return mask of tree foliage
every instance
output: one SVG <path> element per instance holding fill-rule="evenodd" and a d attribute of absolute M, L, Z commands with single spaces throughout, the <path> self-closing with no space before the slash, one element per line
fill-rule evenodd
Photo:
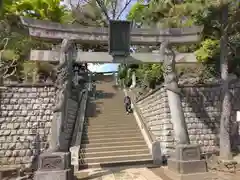
<path fill-rule="evenodd" d="M 202 35 L 202 40 L 198 43 L 191 45 L 181 45 L 175 46 L 175 49 L 180 52 L 188 52 L 186 53 L 194 52 L 199 62 L 203 64 L 204 68 L 200 68 L 202 72 L 196 72 L 196 75 L 203 76 L 199 78 L 207 78 L 220 75 L 219 70 L 220 58 L 219 60 L 220 50 L 221 26 L 221 13 L 222 11 L 220 1 L 194 0 L 175 1 L 173 0 L 150 0 L 146 5 L 139 1 L 133 5 L 127 17 L 128 20 L 134 21 L 142 26 L 162 28 L 167 27 L 186 27 L 194 25 L 203 25 L 204 29 Z M 230 72 L 240 75 L 239 71 L 238 51 L 240 43 L 239 26 L 240 18 L 239 1 L 228 1 L 229 5 L 229 23 L 228 27 L 229 41 L 228 48 L 229 46 L 229 58 Z M 146 67 L 141 66 L 139 70 L 136 70 L 142 72 L 137 74 L 138 78 L 143 80 L 144 78 L 150 81 L 159 77 L 162 77 L 162 74 L 157 74 L 154 72 L 164 73 L 160 70 L 162 65 L 159 65 L 158 70 L 154 68 L 150 69 L 150 64 L 147 70 Z M 150 77 L 152 78 L 145 78 Z"/>
<path fill-rule="evenodd" d="M 119 0 L 79 0 L 77 4 L 71 6 L 72 11 L 66 7 L 60 4 L 61 0 L 3 0 L 0 13 L 0 40 L 7 38 L 8 42 L 5 49 L 1 54 L 1 64 L 7 67 L 11 70 L 13 69 L 10 62 L 14 60 L 14 66 L 16 65 L 16 70 L 10 78 L 18 81 L 22 81 L 22 79 L 30 79 L 37 74 L 37 75 L 52 76 L 53 70 L 52 65 L 48 63 L 38 63 L 38 64 L 28 61 L 28 56 L 31 49 L 51 49 L 54 44 L 44 42 L 30 38 L 25 30 L 21 26 L 18 17 L 21 16 L 25 16 L 37 19 L 46 20 L 63 23 L 73 23 L 85 26 L 108 26 L 108 19 L 119 19 L 124 11 L 131 2 L 132 0 L 121 1 Z M 92 45 L 82 44 L 80 48 L 87 50 L 91 49 L 95 51 L 107 51 L 106 47 L 98 45 Z M 2 48 L 5 43 L 0 43 L 0 51 Z M 9 74 L 11 72 L 5 71 Z"/>
<path fill-rule="evenodd" d="M 45 43 L 41 41 L 30 38 L 28 34 L 22 27 L 20 23 L 19 16 L 25 16 L 34 18 L 38 19 L 49 20 L 56 22 L 63 22 L 69 14 L 69 13 L 65 7 L 60 5 L 60 0 L 4 0 L 0 16 L 0 40 L 2 40 L 0 44 L 0 49 L 5 50 L 1 54 L 1 64 L 4 69 L 8 68 L 8 71 L 1 71 L 1 76 L 10 78 L 17 81 L 28 80 L 33 80 L 33 76 L 39 75 L 50 76 L 53 70 L 52 65 L 48 63 L 42 63 L 38 64 L 28 61 L 29 53 L 31 49 L 50 49 L 53 45 L 50 43 Z M 48 72 L 44 69 L 52 70 Z M 7 40 L 7 42 L 3 40 Z"/>

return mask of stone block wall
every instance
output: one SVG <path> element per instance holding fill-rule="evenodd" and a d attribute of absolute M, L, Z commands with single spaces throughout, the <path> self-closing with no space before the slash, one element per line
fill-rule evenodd
<path fill-rule="evenodd" d="M 0 90 L 0 167 L 10 167 L 33 168 L 30 166 L 34 165 L 35 160 L 41 152 L 48 148 L 48 136 L 51 130 L 51 122 L 53 118 L 53 109 L 55 98 L 55 88 L 51 85 L 41 84 L 39 85 L 12 85 Z"/>
<path fill-rule="evenodd" d="M 206 86 L 181 86 L 182 94 L 182 105 L 187 124 L 189 136 L 192 144 L 200 144 L 201 146 L 202 153 L 212 153 L 218 151 L 218 147 L 219 143 L 218 136 L 220 122 L 220 118 L 222 102 L 222 93 L 221 88 L 217 85 L 210 85 Z M 165 88 L 163 87 L 153 93 L 147 96 L 136 103 L 141 113 L 148 128 L 152 133 L 161 143 L 162 153 L 165 155 L 169 155 L 174 148 L 175 144 L 173 126 L 171 122 L 170 110 L 168 104 L 167 94 Z M 240 109 L 240 83 L 236 83 L 231 87 L 231 91 L 233 96 L 232 101 L 233 108 L 232 113 L 232 121 L 236 120 L 236 111 Z"/>

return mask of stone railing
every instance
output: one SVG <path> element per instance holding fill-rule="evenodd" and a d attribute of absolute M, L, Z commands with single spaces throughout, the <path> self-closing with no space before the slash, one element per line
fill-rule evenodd
<path fill-rule="evenodd" d="M 76 121 L 74 125 L 74 129 L 72 135 L 71 145 L 70 149 L 71 155 L 71 163 L 74 167 L 74 169 L 78 171 L 79 169 L 79 157 L 81 141 L 85 119 L 86 110 L 87 106 L 88 98 L 89 94 L 88 89 L 82 89 L 84 90 L 80 91 L 79 100 L 78 100 L 79 102 L 77 114 Z"/>
<path fill-rule="evenodd" d="M 182 94 L 182 104 L 188 128 L 189 136 L 192 144 L 200 144 L 201 146 L 202 153 L 213 153 L 218 152 L 219 139 L 218 136 L 220 120 L 222 100 L 222 93 L 221 88 L 217 85 L 195 86 L 188 86 L 184 85 L 186 86 L 181 86 Z M 174 150 L 175 144 L 173 126 L 171 122 L 170 110 L 168 105 L 168 101 L 166 91 L 164 87 L 161 87 L 141 98 L 136 101 L 136 105 L 139 109 L 139 110 L 148 129 L 160 143 L 162 155 L 168 155 Z M 233 96 L 232 101 L 233 106 L 232 113 L 232 117 L 233 123 L 236 119 L 236 111 L 240 109 L 240 83 L 238 82 L 231 85 L 231 91 Z"/>
<path fill-rule="evenodd" d="M 35 161 L 41 152 L 47 149 L 49 145 L 48 138 L 51 131 L 51 124 L 53 117 L 53 110 L 56 94 L 56 88 L 51 84 L 47 84 L 23 84 L 5 85 L 4 87 L 0 87 L 0 168 L 10 168 L 14 167 L 24 169 L 32 168 L 36 166 Z"/>
<path fill-rule="evenodd" d="M 135 117 L 139 125 L 141 131 L 148 146 L 149 150 L 152 155 L 153 160 L 154 164 L 159 165 L 157 164 L 162 164 L 163 160 L 164 162 L 163 156 L 161 156 L 160 142 L 159 141 L 152 132 L 153 131 L 149 131 L 148 125 L 144 119 L 143 115 L 140 110 L 135 100 L 136 100 L 136 94 L 132 91 L 126 91 L 127 95 L 131 97 L 132 101 L 132 103 L 134 111 Z"/>

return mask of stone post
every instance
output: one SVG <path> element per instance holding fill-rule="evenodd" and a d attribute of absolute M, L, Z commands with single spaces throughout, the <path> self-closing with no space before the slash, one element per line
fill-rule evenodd
<path fill-rule="evenodd" d="M 68 99 L 71 95 L 72 82 L 73 74 L 73 57 L 74 49 L 71 42 L 65 38 L 62 42 L 60 60 L 60 62 L 57 68 L 58 74 L 56 85 L 57 91 L 56 106 L 54 110 L 54 118 L 52 122 L 51 130 L 52 130 L 50 141 L 50 148 L 39 157 L 38 170 L 36 171 L 34 179 L 37 180 L 73 180 L 73 170 L 71 167 L 71 159 L 69 149 L 69 141 L 66 137 L 67 131 L 64 127 L 67 120 L 67 108 L 68 110 L 67 103 Z"/>
<path fill-rule="evenodd" d="M 132 78 L 131 76 L 132 80 L 132 83 L 130 87 L 130 89 L 135 88 L 136 84 L 136 74 L 134 70 L 132 73 Z"/>
<path fill-rule="evenodd" d="M 165 85 L 167 93 L 169 105 L 171 116 L 172 122 L 174 129 L 175 139 L 178 145 L 179 144 L 189 144 L 190 142 L 187 129 L 184 115 L 182 107 L 180 94 L 180 90 L 178 86 L 178 79 L 176 74 L 175 63 L 175 54 L 170 48 L 169 50 L 169 46 L 168 42 L 164 42 L 161 46 L 160 53 L 163 54 L 168 54 L 164 56 L 164 75 Z"/>
<path fill-rule="evenodd" d="M 171 115 L 171 121 L 173 125 L 176 143 L 177 143 L 175 151 L 168 160 L 168 169 L 165 170 L 166 175 L 175 180 L 182 179 L 180 180 L 191 179 L 197 179 L 202 180 L 207 176 L 206 171 L 207 173 L 207 168 L 205 160 L 201 160 L 200 157 L 201 154 L 199 145 L 191 145 L 190 142 L 184 115 L 181 102 L 181 92 L 178 86 L 178 80 L 175 67 L 175 54 L 167 42 L 163 42 L 161 46 L 160 52 L 167 55 L 164 56 L 164 71 L 165 85 L 167 93 L 169 106 Z"/>

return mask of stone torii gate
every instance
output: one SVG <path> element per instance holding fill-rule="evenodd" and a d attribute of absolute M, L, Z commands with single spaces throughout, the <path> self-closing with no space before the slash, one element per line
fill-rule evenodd
<path fill-rule="evenodd" d="M 187 174 L 197 172 L 206 172 L 206 165 L 204 161 L 200 160 L 200 148 L 195 145 L 190 145 L 187 131 L 185 131 L 186 125 L 183 112 L 181 108 L 180 91 L 178 87 L 175 69 L 175 63 L 182 63 L 195 62 L 196 60 L 191 58 L 193 54 L 183 53 L 176 53 L 171 49 L 172 45 L 177 44 L 195 43 L 200 40 L 200 35 L 203 28 L 198 26 L 182 28 L 158 29 L 131 29 L 131 24 L 126 21 L 110 21 L 109 28 L 91 27 L 85 27 L 67 24 L 61 24 L 47 21 L 31 19 L 32 18 L 21 17 L 22 24 L 29 29 L 30 36 L 41 39 L 62 42 L 62 46 L 60 51 L 32 50 L 30 54 L 30 59 L 36 61 L 40 61 L 59 62 L 58 68 L 59 72 L 58 81 L 60 86 L 57 100 L 59 116 L 55 118 L 52 133 L 51 145 L 50 152 L 54 153 L 58 151 L 63 152 L 68 151 L 61 135 L 63 130 L 62 126 L 66 117 L 60 113 L 61 105 L 63 100 L 62 89 L 69 88 L 69 81 L 72 76 L 70 67 L 73 61 L 81 63 L 158 63 L 163 62 L 165 69 L 165 85 L 167 90 L 169 105 L 171 113 L 171 117 L 174 128 L 175 138 L 177 142 L 176 151 L 168 161 L 169 169 L 173 172 Z M 109 52 L 88 52 L 76 51 L 74 43 L 103 44 L 109 46 Z M 130 45 L 146 45 L 144 46 L 161 45 L 159 53 L 130 53 Z M 67 179 L 66 173 L 64 178 Z M 65 170 L 63 166 L 61 170 Z M 52 155 L 48 154 L 49 158 Z M 67 161 L 63 159 L 62 162 Z"/>

